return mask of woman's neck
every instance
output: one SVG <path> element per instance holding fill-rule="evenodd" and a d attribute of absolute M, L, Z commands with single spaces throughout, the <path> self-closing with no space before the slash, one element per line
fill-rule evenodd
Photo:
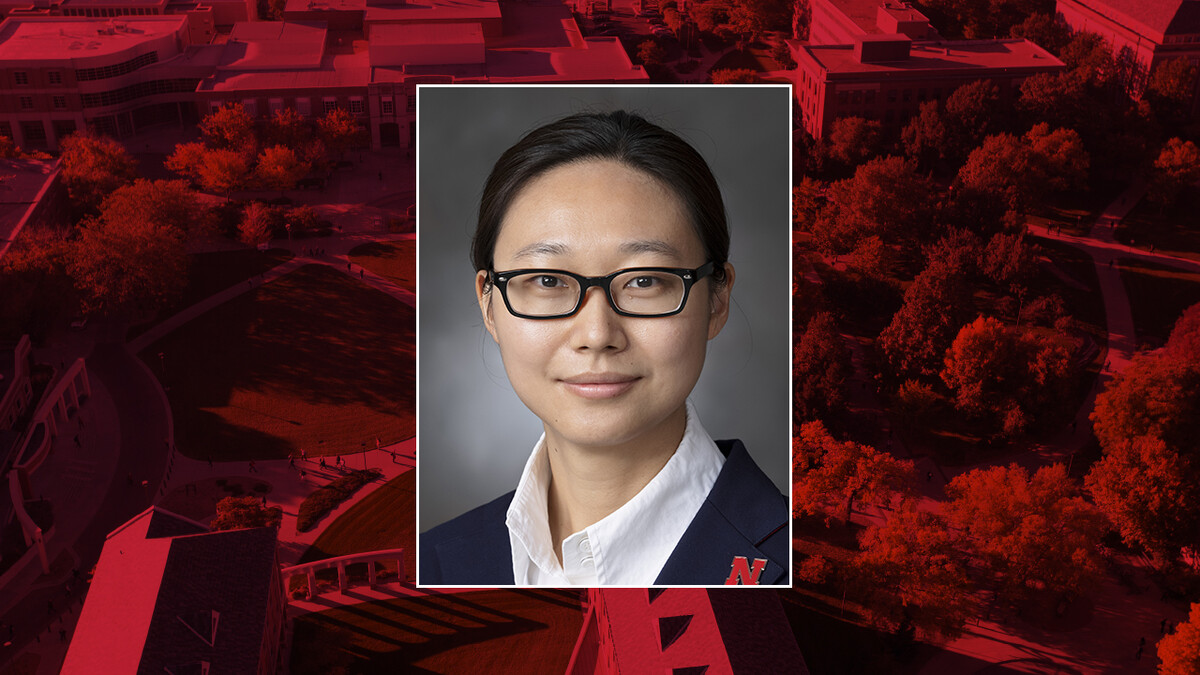
<path fill-rule="evenodd" d="M 547 494 L 550 532 L 556 555 L 561 559 L 561 543 L 567 537 L 597 522 L 617 510 L 640 492 L 671 458 L 683 438 L 686 428 L 686 406 L 681 406 L 652 432 L 624 444 L 609 446 L 578 446 L 559 438 L 547 429 L 545 447 L 551 470 L 551 479 Z"/>

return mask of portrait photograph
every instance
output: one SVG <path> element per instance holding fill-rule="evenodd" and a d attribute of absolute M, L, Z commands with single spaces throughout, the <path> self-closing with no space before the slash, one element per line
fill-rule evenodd
<path fill-rule="evenodd" d="M 652 586 L 788 585 L 790 580 L 790 227 L 791 105 L 787 86 L 422 86 L 417 93 L 417 353 L 418 584 L 424 586 Z"/>

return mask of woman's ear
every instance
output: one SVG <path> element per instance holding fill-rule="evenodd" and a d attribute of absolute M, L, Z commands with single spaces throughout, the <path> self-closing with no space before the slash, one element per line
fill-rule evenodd
<path fill-rule="evenodd" d="M 731 291 L 735 280 L 735 270 L 731 263 L 724 263 L 724 269 L 725 273 L 723 283 L 710 294 L 710 311 L 708 335 L 709 340 L 713 339 L 720 333 L 728 318 L 729 312 Z"/>
<path fill-rule="evenodd" d="M 475 282 L 475 290 L 485 327 L 492 337 L 498 343 L 497 335 L 492 314 L 491 303 L 494 287 L 488 280 L 488 272 L 484 270 L 477 271 Z"/>

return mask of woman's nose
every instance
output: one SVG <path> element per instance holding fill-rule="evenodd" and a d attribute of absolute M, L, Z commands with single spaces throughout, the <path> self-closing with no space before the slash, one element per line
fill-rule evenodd
<path fill-rule="evenodd" d="M 579 311 L 569 319 L 572 323 L 571 346 L 576 349 L 600 349 L 622 350 L 628 345 L 624 329 L 623 318 L 615 312 L 602 288 L 592 287 L 585 292 Z"/>

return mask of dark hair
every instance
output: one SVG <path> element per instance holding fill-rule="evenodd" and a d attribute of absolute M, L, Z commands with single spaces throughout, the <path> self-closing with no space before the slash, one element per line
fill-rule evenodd
<path fill-rule="evenodd" d="M 533 130 L 500 156 L 485 184 L 471 254 L 475 270 L 492 269 L 495 245 L 503 219 L 516 196 L 528 182 L 558 166 L 591 159 L 610 159 L 653 176 L 676 195 L 684 206 L 710 260 L 715 263 L 714 279 L 719 282 L 724 280 L 724 266 L 728 259 L 729 237 L 726 214 L 719 187 L 703 157 L 683 139 L 635 114 L 623 110 L 604 113 L 582 113 L 572 115 Z"/>

